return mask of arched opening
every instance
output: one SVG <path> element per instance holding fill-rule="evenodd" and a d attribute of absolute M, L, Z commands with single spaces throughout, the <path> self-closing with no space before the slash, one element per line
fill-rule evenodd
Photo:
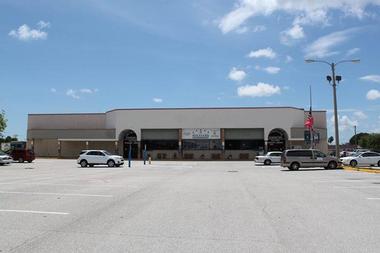
<path fill-rule="evenodd" d="M 286 148 L 287 140 L 287 136 L 286 132 L 282 129 L 274 129 L 269 133 L 268 138 L 268 144 L 267 148 L 268 152 L 271 151 L 284 151 Z"/>
<path fill-rule="evenodd" d="M 137 137 L 136 133 L 132 130 L 128 129 L 129 130 L 124 130 L 120 135 L 120 140 L 123 144 L 123 156 L 124 158 L 128 158 L 129 152 L 131 149 L 131 155 L 133 159 L 137 159 L 138 157 L 138 144 Z"/>

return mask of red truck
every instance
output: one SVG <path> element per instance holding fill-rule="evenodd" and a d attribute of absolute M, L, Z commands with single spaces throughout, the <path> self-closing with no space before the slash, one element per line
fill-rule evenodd
<path fill-rule="evenodd" d="M 9 152 L 9 154 L 13 159 L 14 160 L 19 162 L 22 163 L 26 161 L 30 163 L 34 160 L 35 160 L 35 155 L 32 149 L 27 149 L 27 145 L 26 142 L 23 142 L 19 141 L 17 142 L 12 142 L 11 144 L 11 148 Z"/>

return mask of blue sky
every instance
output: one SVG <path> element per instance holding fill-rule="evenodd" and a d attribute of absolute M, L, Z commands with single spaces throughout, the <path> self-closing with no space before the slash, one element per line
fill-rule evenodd
<path fill-rule="evenodd" d="M 0 108 L 5 110 L 8 118 L 6 134 L 26 137 L 27 113 L 82 112 L 102 112 L 116 108 L 145 107 L 275 106 L 309 107 L 309 84 L 313 90 L 313 108 L 328 110 L 329 135 L 333 135 L 332 126 L 332 89 L 324 78 L 330 74 L 328 65 L 321 64 L 304 64 L 304 58 L 322 59 L 330 62 L 345 59 L 362 59 L 360 64 L 345 63 L 337 67 L 337 74 L 342 75 L 344 80 L 338 85 L 338 101 L 342 140 L 346 142 L 353 132 L 353 125 L 358 125 L 358 131 L 380 132 L 380 71 L 379 67 L 380 15 L 380 0 L 321 0 L 311 4 L 306 0 L 273 0 L 269 1 L 249 0 L 175 0 L 136 1 L 104 0 L 25 1 L 19 0 L 0 0 Z"/>

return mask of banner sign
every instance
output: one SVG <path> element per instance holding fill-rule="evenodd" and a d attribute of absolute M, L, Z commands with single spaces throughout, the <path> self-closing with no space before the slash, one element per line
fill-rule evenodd
<path fill-rule="evenodd" d="M 219 128 L 185 128 L 183 129 L 182 130 L 182 139 L 220 139 L 221 137 L 221 132 Z"/>
<path fill-rule="evenodd" d="M 311 136 L 313 139 L 314 143 L 319 143 L 320 139 L 320 133 L 314 131 L 312 132 L 313 136 L 310 135 L 310 131 L 305 130 L 304 135 L 305 143 L 310 144 L 311 140 Z"/>

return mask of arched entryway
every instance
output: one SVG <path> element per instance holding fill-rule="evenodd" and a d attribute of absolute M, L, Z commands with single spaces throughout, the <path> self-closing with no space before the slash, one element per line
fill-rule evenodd
<path fill-rule="evenodd" d="M 267 151 L 284 151 L 286 148 L 287 144 L 287 140 L 288 140 L 286 132 L 282 129 L 280 129 L 276 128 L 278 129 L 273 129 L 269 134 L 268 136 Z"/>
<path fill-rule="evenodd" d="M 129 151 L 131 148 L 131 155 L 133 159 L 137 159 L 138 157 L 138 142 L 136 133 L 132 130 L 128 129 L 122 132 L 119 139 L 122 144 L 122 153 L 124 158 L 128 158 Z"/>

